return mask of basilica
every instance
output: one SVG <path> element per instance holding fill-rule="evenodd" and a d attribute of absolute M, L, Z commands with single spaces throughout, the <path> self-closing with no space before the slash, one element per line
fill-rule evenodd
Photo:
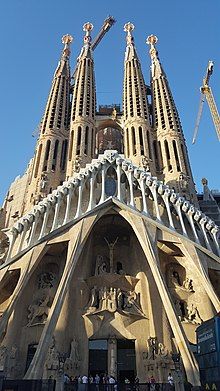
<path fill-rule="evenodd" d="M 149 35 L 146 41 L 151 59 L 151 79 L 147 86 L 144 79 L 133 36 L 134 25 L 129 22 L 124 27 L 126 42 L 124 65 L 123 106 L 96 106 L 95 67 L 93 53 L 92 24 L 88 22 L 83 25 L 84 35 L 82 49 L 77 59 L 74 72 L 70 71 L 70 48 L 73 37 L 68 34 L 62 37 L 63 48 L 52 82 L 44 113 L 40 125 L 34 156 L 29 163 L 26 172 L 11 184 L 1 210 L 0 253 L 0 370 L 7 379 L 56 379 L 56 390 L 61 390 L 60 381 L 63 372 L 69 376 L 107 374 L 122 382 L 126 379 L 133 381 L 136 375 L 143 384 L 151 375 L 160 383 L 166 382 L 170 372 L 179 391 L 186 380 L 196 388 L 201 384 L 196 354 L 196 327 L 220 312 L 220 267 L 219 228 L 216 221 L 202 211 L 195 188 L 182 127 L 169 84 L 158 54 L 156 35 Z"/>

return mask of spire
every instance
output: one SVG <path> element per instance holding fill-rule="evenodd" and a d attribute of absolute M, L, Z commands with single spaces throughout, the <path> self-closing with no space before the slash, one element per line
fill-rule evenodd
<path fill-rule="evenodd" d="M 126 46 L 124 66 L 124 81 L 123 104 L 123 108 L 124 124 L 125 128 L 124 133 L 124 144 L 125 156 L 133 159 L 135 163 L 141 166 L 147 162 L 150 164 L 151 158 L 151 141 L 149 107 L 147 99 L 147 90 L 141 68 L 141 65 L 135 48 L 133 34 L 134 26 L 130 21 L 124 25 L 124 31 L 127 33 L 126 38 Z"/>
<path fill-rule="evenodd" d="M 60 60 L 54 74 L 51 90 L 48 99 L 44 115 L 41 126 L 41 133 L 46 133 L 52 130 L 57 132 L 62 131 L 68 131 L 68 122 L 70 106 L 69 96 L 70 84 L 70 70 L 69 63 L 70 49 L 70 45 L 73 39 L 71 35 L 67 34 L 62 37 L 62 42 L 64 45 Z"/>
<path fill-rule="evenodd" d="M 72 176 L 74 171 L 81 165 L 82 166 L 91 161 L 94 153 L 95 135 L 95 123 L 96 101 L 96 92 L 95 85 L 94 66 L 93 55 L 91 47 L 91 33 L 93 26 L 89 21 L 83 25 L 83 30 L 85 33 L 83 46 L 80 54 L 78 58 L 74 81 L 71 114 L 70 137 L 68 157 L 67 177 Z"/>
<path fill-rule="evenodd" d="M 191 170 L 186 146 L 179 117 L 169 85 L 168 80 L 160 62 L 156 46 L 158 39 L 154 34 L 147 37 L 146 43 L 151 46 L 149 51 L 152 62 L 151 69 L 151 82 L 152 108 L 153 126 L 157 136 L 157 141 L 154 149 L 155 151 L 155 161 L 161 163 L 155 165 L 160 166 L 160 178 L 188 198 L 193 199 L 197 204 L 197 199 Z"/>
<path fill-rule="evenodd" d="M 153 108 L 153 122 L 154 126 L 158 131 L 171 130 L 182 132 L 182 129 L 179 117 L 172 95 L 166 75 L 163 69 L 158 56 L 158 52 L 155 46 L 158 40 L 158 39 L 155 35 L 151 35 L 147 37 L 146 43 L 151 46 L 149 51 L 152 62 L 151 68 L 152 86 L 153 87 L 152 92 L 153 100 L 152 104 Z"/>
<path fill-rule="evenodd" d="M 127 43 L 125 55 L 124 72 L 124 94 L 123 98 L 124 112 L 125 120 L 129 117 L 141 117 L 145 119 L 149 122 L 148 102 L 147 101 L 146 88 L 143 76 L 139 59 L 137 55 L 136 49 L 134 43 L 134 39 L 132 35 L 132 31 L 134 30 L 134 26 L 131 22 L 127 22 L 124 27 L 124 31 L 127 32 L 126 41 Z"/>
<path fill-rule="evenodd" d="M 31 194 L 28 198 L 27 207 L 31 204 L 35 203 L 45 196 L 55 188 L 65 179 L 67 150 L 69 130 L 70 104 L 70 68 L 69 63 L 70 49 L 70 45 L 73 39 L 71 35 L 67 34 L 62 37 L 63 48 L 59 62 L 54 74 L 51 88 L 47 102 L 44 115 L 41 122 L 39 140 L 38 138 L 33 164 L 33 168 L 29 190 Z"/>

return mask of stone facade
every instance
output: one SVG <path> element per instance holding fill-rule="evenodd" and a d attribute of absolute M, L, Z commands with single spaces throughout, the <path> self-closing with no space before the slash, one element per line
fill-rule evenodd
<path fill-rule="evenodd" d="M 25 175 L 11 186 L 1 213 L 5 226 L 1 232 L 0 303 L 1 369 L 7 378 L 44 379 L 55 378 L 59 389 L 63 372 L 71 376 L 89 373 L 107 373 L 122 381 L 127 375 L 132 380 L 136 374 L 143 383 L 153 374 L 157 381 L 166 382 L 168 373 L 173 373 L 177 389 L 181 390 L 185 376 L 195 387 L 200 385 L 198 366 L 192 350 L 197 326 L 220 311 L 219 294 L 219 230 L 214 221 L 199 209 L 182 131 L 168 83 L 157 54 L 155 35 L 147 38 L 151 46 L 152 68 L 151 98 L 154 103 L 152 112 L 147 97 L 147 92 L 132 34 L 134 27 L 131 23 L 126 23 L 127 43 L 125 61 L 123 113 L 113 108 L 110 113 L 96 112 L 94 66 L 91 45 L 91 24 L 86 22 L 83 48 L 78 60 L 72 86 L 70 79 L 69 62 L 71 35 L 63 36 L 64 49 L 52 83 L 33 162 Z M 175 368 L 174 355 L 180 355 L 179 370 Z M 159 119 L 160 106 L 167 110 Z M 171 150 L 166 148 L 167 139 Z"/>

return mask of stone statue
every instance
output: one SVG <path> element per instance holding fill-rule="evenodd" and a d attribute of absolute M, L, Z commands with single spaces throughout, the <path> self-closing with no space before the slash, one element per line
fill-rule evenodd
<path fill-rule="evenodd" d="M 48 288 L 52 288 L 54 285 L 55 275 L 53 273 L 49 272 L 45 272 L 40 275 L 38 281 L 38 288 L 42 288 L 43 289 Z"/>
<path fill-rule="evenodd" d="M 145 171 L 149 172 L 150 170 L 149 158 L 146 156 L 142 156 L 141 161 L 141 165 L 145 170 Z"/>
<path fill-rule="evenodd" d="M 96 277 L 99 273 L 99 269 L 100 265 L 104 262 L 104 257 L 102 255 L 98 254 L 96 257 L 95 264 L 95 275 Z"/>
<path fill-rule="evenodd" d="M 105 262 L 103 262 L 98 268 L 98 275 L 106 274 L 107 272 L 107 267 Z"/>
<path fill-rule="evenodd" d="M 193 286 L 192 279 L 189 279 L 188 276 L 184 282 L 183 281 L 183 286 L 187 291 L 194 292 Z"/>
<path fill-rule="evenodd" d="M 202 320 L 199 314 L 199 312 L 196 306 L 192 303 L 191 306 L 187 306 L 188 315 L 186 319 L 186 321 L 190 322 L 194 324 L 201 324 L 202 322 Z"/>
<path fill-rule="evenodd" d="M 183 173 L 180 173 L 179 178 L 179 185 L 181 190 L 185 192 L 186 190 L 187 192 L 188 186 L 188 180 L 187 176 Z"/>
<path fill-rule="evenodd" d="M 80 360 L 79 349 L 78 342 L 75 337 L 74 337 L 72 341 L 71 342 L 71 348 L 70 355 L 69 357 L 75 367 L 77 368 L 78 364 L 78 363 Z"/>
<path fill-rule="evenodd" d="M 109 250 L 110 268 L 110 273 L 113 273 L 113 269 L 114 255 L 114 248 L 118 240 L 118 237 L 117 237 L 114 242 L 110 243 L 107 239 L 108 238 L 104 238 L 108 246 Z"/>
<path fill-rule="evenodd" d="M 40 190 L 41 192 L 45 192 L 46 190 L 46 188 L 48 180 L 47 175 L 46 173 L 42 173 L 41 179 L 40 182 Z"/>
<path fill-rule="evenodd" d="M 4 371 L 7 357 L 8 354 L 7 347 L 3 345 L 3 346 L 0 347 L 0 371 Z"/>
<path fill-rule="evenodd" d="M 45 365 L 47 370 L 53 370 L 57 371 L 59 368 L 59 353 L 57 350 L 55 345 L 56 345 L 55 339 L 53 336 L 52 342 L 49 348 L 47 357 Z"/>
<path fill-rule="evenodd" d="M 0 264 L 2 264 L 3 263 L 8 251 L 9 245 L 9 239 L 6 235 L 6 234 L 1 231 L 0 232 Z"/>
<path fill-rule="evenodd" d="M 49 310 L 50 309 L 49 305 L 50 299 L 49 295 L 45 295 L 47 296 L 44 296 L 35 303 L 29 305 L 28 310 L 29 311 L 28 318 L 29 321 L 27 325 L 29 327 L 40 323 L 41 324 L 45 323 L 48 316 Z"/>
<path fill-rule="evenodd" d="M 73 167 L 73 171 L 77 173 L 80 171 L 80 164 L 82 159 L 80 155 L 77 155 L 74 161 Z"/>

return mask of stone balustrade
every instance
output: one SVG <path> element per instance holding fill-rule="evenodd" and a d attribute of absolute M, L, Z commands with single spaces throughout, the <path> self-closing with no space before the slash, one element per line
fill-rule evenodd
<path fill-rule="evenodd" d="M 115 198 L 127 207 L 140 212 L 145 216 L 168 228 L 181 234 L 220 256 L 219 241 L 219 227 L 196 207 L 183 197 L 141 168 L 135 166 L 116 151 L 107 151 L 95 159 L 77 174 L 65 182 L 34 207 L 32 211 L 20 219 L 7 233 L 10 243 L 7 255 L 8 261 L 23 250 L 32 246 L 57 229 L 87 214 L 110 198 Z"/>

